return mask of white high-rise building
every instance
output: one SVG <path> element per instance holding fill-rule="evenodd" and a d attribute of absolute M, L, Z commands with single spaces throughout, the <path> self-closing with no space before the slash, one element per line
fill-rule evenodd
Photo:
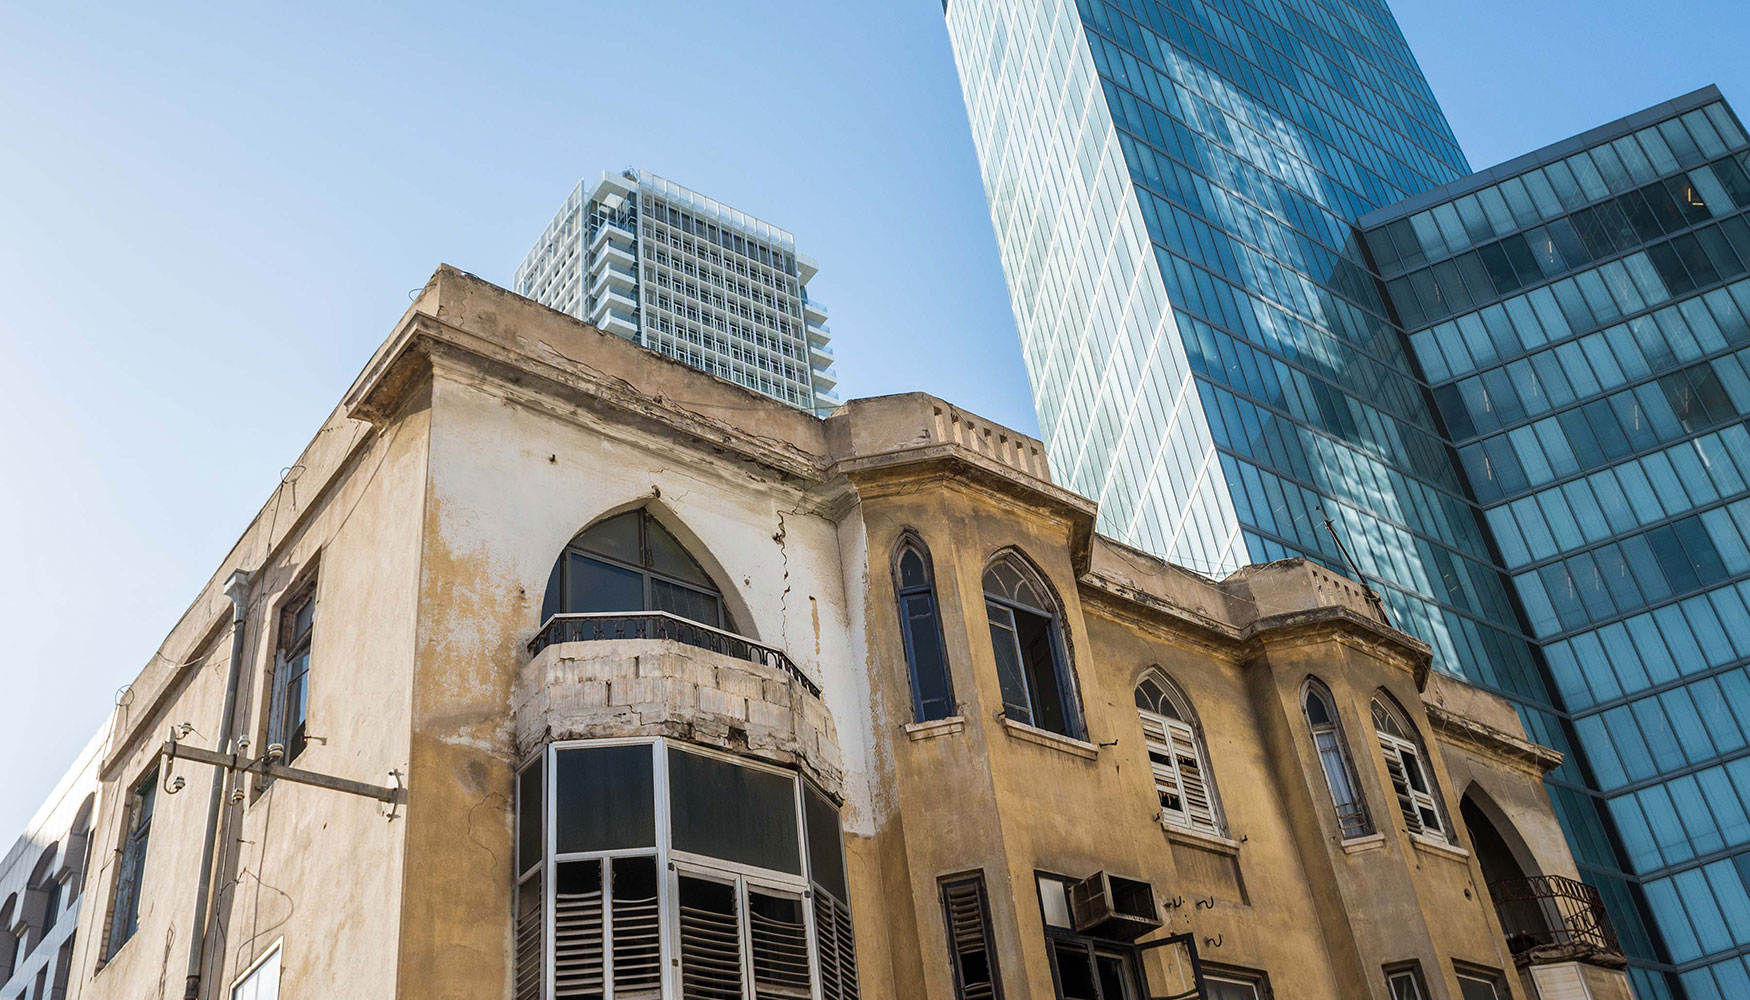
<path fill-rule="evenodd" d="M 513 276 L 513 290 L 522 295 L 693 366 L 799 408 L 823 415 L 839 405 L 825 308 L 808 296 L 806 285 L 819 269 L 814 259 L 798 253 L 791 233 L 646 171 L 628 169 L 578 184 Z"/>

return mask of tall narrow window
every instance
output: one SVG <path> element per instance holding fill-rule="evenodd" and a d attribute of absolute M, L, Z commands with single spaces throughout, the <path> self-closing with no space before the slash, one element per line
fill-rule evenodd
<path fill-rule="evenodd" d="M 914 705 L 914 719 L 919 722 L 947 718 L 956 712 L 940 623 L 932 570 L 927 551 L 916 537 L 908 535 L 901 542 L 893 563 L 903 637 Z"/>
<path fill-rule="evenodd" d="M 307 743 L 309 678 L 316 609 L 316 584 L 313 579 L 301 587 L 281 608 L 273 681 L 273 698 L 270 708 L 268 742 L 284 747 L 283 763 L 290 763 L 301 754 Z"/>
<path fill-rule="evenodd" d="M 1351 759 L 1341 731 L 1338 715 L 1329 691 L 1321 682 L 1309 678 L 1303 692 L 1303 710 L 1333 804 L 1342 836 L 1345 840 L 1371 834 L 1373 829 L 1365 801 L 1361 795 Z"/>
<path fill-rule="evenodd" d="M 574 538 L 554 566 L 543 603 L 543 619 L 562 613 L 576 614 L 653 611 L 663 612 L 716 628 L 734 630 L 722 603 L 721 590 L 676 537 L 643 508 L 602 520 Z"/>
<path fill-rule="evenodd" d="M 112 958 L 138 929 L 140 894 L 145 868 L 159 774 L 155 768 L 133 788 L 124 820 L 124 832 L 118 862 L 107 956 Z"/>
<path fill-rule="evenodd" d="M 1000 1000 L 1002 993 L 984 879 L 981 872 L 942 882 L 941 893 L 950 954 L 954 976 L 955 1000 Z"/>
<path fill-rule="evenodd" d="M 231 1000 L 278 1000 L 281 968 L 281 947 L 276 945 L 243 975 L 236 981 L 231 991 Z"/>
<path fill-rule="evenodd" d="M 1410 834 L 1446 837 L 1438 795 L 1415 729 L 1394 701 L 1383 695 L 1372 700 L 1371 712 L 1377 736 L 1406 829 Z"/>
<path fill-rule="evenodd" d="M 1139 682 L 1134 693 L 1163 823 L 1220 835 L 1222 823 L 1202 737 L 1182 693 L 1159 671 L 1151 668 Z"/>
<path fill-rule="evenodd" d="M 1006 718 L 1073 738 L 1082 737 L 1082 724 L 1063 643 L 1059 615 L 1037 575 L 1014 555 L 1004 555 L 986 571 L 983 581 L 988 619 Z"/>

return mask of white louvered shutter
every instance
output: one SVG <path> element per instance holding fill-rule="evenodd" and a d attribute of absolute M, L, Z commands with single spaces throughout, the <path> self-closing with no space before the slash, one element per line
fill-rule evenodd
<path fill-rule="evenodd" d="M 743 1000 L 743 987 L 740 921 L 734 886 L 682 875 L 679 879 L 679 923 L 681 954 L 682 1000 Z"/>
<path fill-rule="evenodd" d="M 859 990 L 852 926 L 849 909 L 816 886 L 813 890 L 817 951 L 822 1000 L 858 1000 Z"/>
<path fill-rule="evenodd" d="M 1184 722 L 1141 711 L 1140 716 L 1152 774 L 1161 808 L 1163 822 L 1213 833 L 1219 832 L 1215 806 L 1207 775 L 1207 769 L 1194 730 Z"/>
<path fill-rule="evenodd" d="M 808 1000 L 812 995 L 812 979 L 804 902 L 798 897 L 760 891 L 750 888 L 748 894 L 749 948 L 756 1000 Z"/>
<path fill-rule="evenodd" d="M 1426 833 L 1441 834 L 1443 830 L 1438 804 L 1431 793 L 1432 786 L 1423 767 L 1418 750 L 1414 745 L 1382 732 L 1378 736 L 1402 817 L 1408 831 L 1415 834 Z"/>
<path fill-rule="evenodd" d="M 605 987 L 604 948 L 604 911 L 600 861 L 564 862 L 555 895 L 554 916 L 554 984 L 556 997 L 601 998 Z"/>

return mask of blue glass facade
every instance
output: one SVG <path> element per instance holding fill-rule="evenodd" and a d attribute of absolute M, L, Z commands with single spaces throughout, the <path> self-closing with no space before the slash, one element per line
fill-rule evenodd
<path fill-rule="evenodd" d="M 1739 994 L 1737 952 L 1750 938 L 1750 898 L 1734 874 L 1733 845 L 1750 845 L 1750 796 L 1716 806 L 1747 743 L 1733 705 L 1749 724 L 1750 584 L 1737 588 L 1750 563 L 1750 437 L 1742 422 L 1750 386 L 1750 297 L 1750 226 L 1736 215 L 1750 184 L 1739 123 L 1710 91 L 1473 176 L 1387 5 L 1377 0 L 952 0 L 946 15 L 1053 477 L 1099 502 L 1101 532 L 1209 574 L 1298 554 L 1344 569 L 1327 517 L 1400 626 L 1431 643 L 1437 667 L 1513 699 L 1531 737 L 1568 756 L 1548 784 L 1577 862 L 1609 904 L 1643 996 Z"/>
<path fill-rule="evenodd" d="M 1750 142 L 1735 117 L 1711 87 L 1363 218 L 1366 239 L 1511 578 L 1581 752 L 1589 789 L 1574 770 L 1557 778 L 1562 794 L 1598 803 L 1608 814 L 1622 850 L 1614 856 L 1573 846 L 1589 877 L 1614 881 L 1619 859 L 1642 892 L 1671 964 L 1690 997 L 1750 997 L 1750 648 L 1750 277 Z"/>

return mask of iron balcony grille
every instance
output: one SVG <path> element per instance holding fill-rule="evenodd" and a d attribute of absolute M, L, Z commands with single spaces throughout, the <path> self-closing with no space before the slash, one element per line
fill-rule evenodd
<path fill-rule="evenodd" d="M 1557 950 L 1567 955 L 1592 955 L 1619 956 L 1621 951 L 1598 890 L 1589 884 L 1561 876 L 1540 875 L 1494 882 L 1487 887 L 1495 904 L 1505 938 L 1516 958 L 1538 950 Z"/>
<path fill-rule="evenodd" d="M 734 634 L 664 612 L 644 612 L 575 613 L 553 615 L 527 645 L 532 656 L 553 643 L 627 639 L 653 639 L 673 641 L 784 671 L 813 696 L 820 697 L 820 688 L 783 652 Z"/>

